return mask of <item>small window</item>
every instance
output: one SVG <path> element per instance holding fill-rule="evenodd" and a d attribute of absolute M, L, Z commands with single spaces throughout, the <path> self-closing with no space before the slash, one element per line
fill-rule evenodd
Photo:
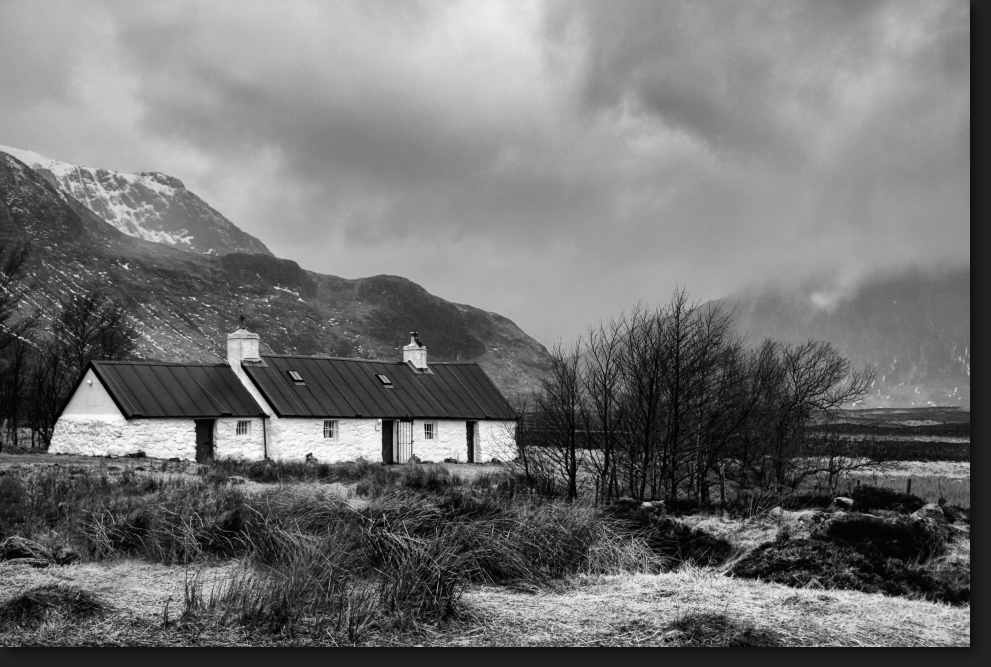
<path fill-rule="evenodd" d="M 238 420 L 236 428 L 236 436 L 246 436 L 250 434 L 251 421 L 247 420 Z"/>
<path fill-rule="evenodd" d="M 383 385 L 387 387 L 392 387 L 392 383 L 390 379 L 386 375 L 382 374 L 377 374 L 376 376 Z"/>
<path fill-rule="evenodd" d="M 324 439 L 338 440 L 339 430 L 338 420 L 324 420 L 323 427 Z"/>
<path fill-rule="evenodd" d="M 436 440 L 438 436 L 437 426 L 437 422 L 424 422 L 424 440 Z"/>
<path fill-rule="evenodd" d="M 298 372 L 293 370 L 286 371 L 289 376 L 295 384 L 300 385 L 305 385 L 304 380 Z"/>

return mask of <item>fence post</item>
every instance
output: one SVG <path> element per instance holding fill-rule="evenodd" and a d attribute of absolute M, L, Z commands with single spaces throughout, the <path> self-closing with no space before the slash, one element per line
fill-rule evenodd
<path fill-rule="evenodd" d="M 907 481 L 906 490 L 906 494 L 911 494 L 912 479 L 910 475 Z"/>

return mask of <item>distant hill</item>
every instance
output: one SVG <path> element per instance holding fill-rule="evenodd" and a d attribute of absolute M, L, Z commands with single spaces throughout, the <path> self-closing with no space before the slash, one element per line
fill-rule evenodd
<path fill-rule="evenodd" d="M 128 299 L 142 337 L 137 356 L 165 360 L 217 361 L 225 356 L 226 334 L 236 329 L 241 308 L 247 314 L 247 327 L 261 335 L 264 351 L 399 360 L 410 330 L 418 330 L 432 360 L 476 360 L 489 374 L 502 391 L 510 397 L 536 386 L 549 367 L 548 351 L 504 316 L 438 298 L 404 277 L 382 275 L 352 280 L 302 270 L 297 263 L 262 253 L 233 252 L 229 245 L 223 254 L 199 254 L 178 248 L 203 248 L 204 243 L 194 235 L 189 244 L 164 244 L 123 233 L 54 183 L 51 176 L 35 170 L 9 154 L 0 151 L 0 239 L 29 239 L 34 248 L 29 267 L 30 279 L 38 289 L 61 296 L 90 282 L 98 282 Z"/>
<path fill-rule="evenodd" d="M 839 301 L 831 310 L 815 304 L 816 286 L 743 291 L 721 300 L 727 305 L 738 307 L 740 328 L 755 342 L 767 337 L 789 342 L 798 342 L 813 338 L 829 341 L 856 366 L 868 364 L 876 369 L 877 383 L 860 407 L 886 407 L 940 405 L 970 406 L 970 365 L 972 345 L 970 333 L 970 269 L 927 271 L 914 270 L 865 282 L 851 298 Z"/>
<path fill-rule="evenodd" d="M 272 254 L 262 242 L 241 230 L 196 195 L 188 190 L 179 179 L 157 172 L 127 174 L 100 168 L 83 167 L 50 159 L 33 152 L 0 145 L 0 152 L 8 153 L 33 169 L 64 194 L 75 199 L 95 213 L 100 218 L 128 235 L 204 254 L 225 254 L 234 252 Z"/>

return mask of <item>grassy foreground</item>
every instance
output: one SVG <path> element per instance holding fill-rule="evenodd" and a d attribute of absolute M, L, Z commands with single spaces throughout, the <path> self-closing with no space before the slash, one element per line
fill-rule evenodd
<path fill-rule="evenodd" d="M 470 480 L 440 466 L 387 467 L 365 463 L 332 466 L 221 463 L 209 468 L 140 460 L 78 465 L 7 467 L 0 476 L 0 539 L 19 534 L 53 553 L 75 553 L 79 559 L 71 565 L 37 568 L 11 560 L 0 562 L 0 645 L 680 645 L 703 646 L 868 645 L 969 645 L 969 559 L 966 582 L 960 581 L 958 534 L 935 535 L 931 549 L 880 554 L 853 529 L 802 535 L 779 516 L 746 513 L 743 503 L 718 531 L 699 517 L 678 517 L 621 504 L 604 508 L 537 495 L 517 476 L 499 467 L 476 468 Z M 844 550 L 858 567 L 887 568 L 909 584 L 888 590 L 864 574 L 853 582 L 805 579 L 785 569 L 782 584 L 766 583 L 738 572 L 758 548 L 843 538 L 831 551 Z M 752 544 L 733 537 L 748 534 Z"/>

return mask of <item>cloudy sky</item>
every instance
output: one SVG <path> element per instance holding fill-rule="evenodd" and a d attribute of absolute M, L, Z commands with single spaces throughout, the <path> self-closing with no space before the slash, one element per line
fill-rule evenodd
<path fill-rule="evenodd" d="M 911 266 L 968 265 L 970 249 L 970 5 L 967 1 L 801 2 L 443 1 L 116 2 L 0 0 L 0 142 L 73 163 L 130 172 L 156 170 L 174 175 L 240 227 L 307 269 L 352 278 L 385 273 L 406 276 L 443 298 L 499 312 L 547 345 L 638 303 L 663 303 L 678 284 L 699 299 L 716 298 L 749 285 L 814 281 L 816 300 L 828 306 L 866 278 Z"/>

